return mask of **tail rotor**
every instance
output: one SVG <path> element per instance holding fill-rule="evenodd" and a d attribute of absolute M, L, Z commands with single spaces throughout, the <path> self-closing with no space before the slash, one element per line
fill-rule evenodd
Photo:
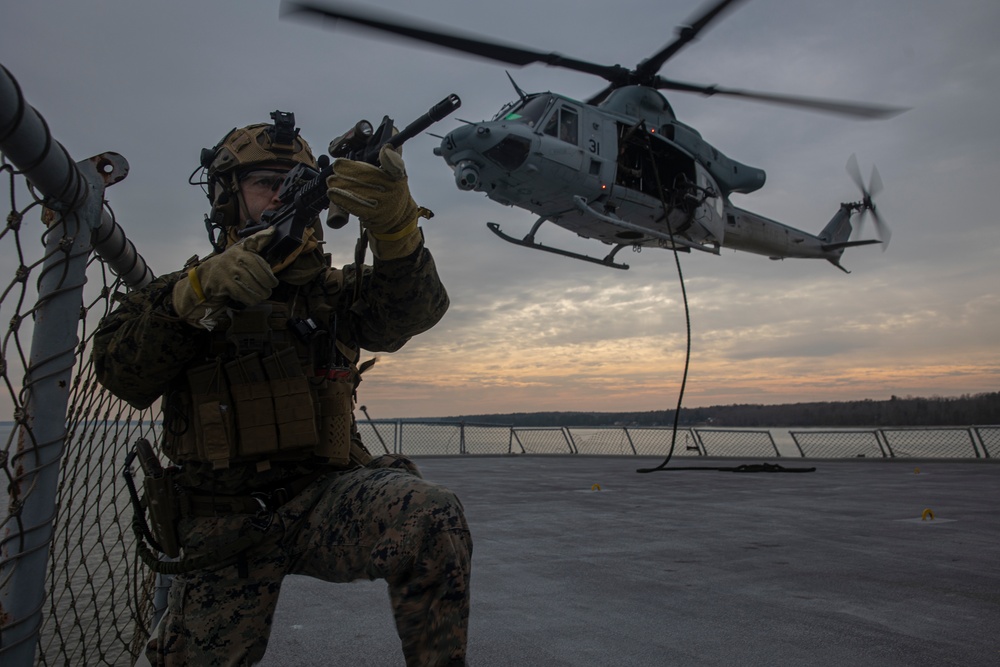
<path fill-rule="evenodd" d="M 867 186 L 865 184 L 855 155 L 853 153 L 848 160 L 846 167 L 847 172 L 862 193 L 862 201 L 850 205 L 854 210 L 859 211 L 860 215 L 858 227 L 858 233 L 860 237 L 866 219 L 870 213 L 873 220 L 877 234 L 882 244 L 883 253 L 887 248 L 891 237 L 891 231 L 888 225 L 879 213 L 874 202 L 874 197 L 883 190 L 883 183 L 878 171 L 874 166 Z"/>

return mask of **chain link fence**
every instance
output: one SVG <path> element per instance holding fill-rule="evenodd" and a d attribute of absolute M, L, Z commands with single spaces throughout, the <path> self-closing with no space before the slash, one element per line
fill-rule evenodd
<path fill-rule="evenodd" d="M 790 431 L 790 434 L 803 456 L 811 458 L 884 458 L 887 454 L 877 431 Z"/>
<path fill-rule="evenodd" d="M 460 424 L 451 424 L 416 422 L 404 422 L 399 422 L 399 431 L 400 453 L 416 456 L 430 454 L 455 455 L 463 453 L 462 429 Z"/>
<path fill-rule="evenodd" d="M 499 425 L 477 424 L 464 424 L 465 440 L 465 454 L 482 455 L 511 454 L 513 446 L 513 433 L 510 427 Z"/>
<path fill-rule="evenodd" d="M 507 425 L 396 419 L 398 420 L 368 420 L 358 422 L 359 433 L 369 450 L 375 455 L 382 453 L 400 453 L 409 456 L 434 455 L 498 455 L 509 454 L 513 452 L 514 432 L 511 426 Z"/>
<path fill-rule="evenodd" d="M 699 442 L 701 451 L 707 456 L 730 457 L 734 456 L 767 457 L 781 455 L 770 431 L 766 430 L 693 429 Z"/>
<path fill-rule="evenodd" d="M 905 458 L 978 458 L 980 454 L 977 449 L 971 430 L 966 428 L 939 429 L 884 429 L 880 431 L 891 456 Z"/>
<path fill-rule="evenodd" d="M 576 452 L 565 428 L 558 427 L 544 428 L 534 428 L 520 427 L 512 429 L 512 434 L 516 447 L 513 452 L 525 454 L 575 454 Z"/>
<path fill-rule="evenodd" d="M 1000 427 L 994 427 L 985 426 L 981 427 L 974 427 L 973 431 L 978 439 L 985 458 L 996 457 L 1000 452 Z"/>
<path fill-rule="evenodd" d="M 636 451 L 628 431 L 622 428 L 580 428 L 576 429 L 565 429 L 572 444 L 574 451 L 579 454 L 635 455 Z"/>
<path fill-rule="evenodd" d="M 698 441 L 691 428 L 677 429 L 676 438 L 673 433 L 673 429 L 657 427 L 627 427 L 626 430 L 635 449 L 635 454 L 639 456 L 659 456 L 666 457 L 671 451 L 671 447 L 673 443 L 673 457 L 696 457 L 704 454 Z"/>
<path fill-rule="evenodd" d="M 410 456 L 440 455 L 570 454 L 618 456 L 668 456 L 674 443 L 672 457 L 746 457 L 750 458 L 793 457 L 826 459 L 883 458 L 932 458 L 965 459 L 989 458 L 1000 450 L 1000 426 L 894 429 L 788 430 L 793 449 L 779 447 L 774 437 L 779 429 L 678 428 L 675 436 L 671 427 L 610 426 L 606 427 L 536 427 L 404 419 L 388 420 L 359 421 L 359 430 L 368 448 L 375 454 L 385 452 L 400 453 Z"/>

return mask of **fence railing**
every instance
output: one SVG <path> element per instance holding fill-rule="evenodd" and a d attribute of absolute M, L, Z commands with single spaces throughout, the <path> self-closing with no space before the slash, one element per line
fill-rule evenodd
<path fill-rule="evenodd" d="M 383 451 L 413 456 L 428 455 L 566 454 L 667 456 L 673 443 L 674 457 L 743 457 L 754 458 L 787 457 L 843 459 L 850 458 L 911 458 L 990 459 L 1000 450 L 1000 426 L 817 430 L 786 430 L 791 445 L 780 448 L 774 437 L 780 429 L 681 428 L 675 438 L 671 427 L 610 426 L 606 427 L 535 427 L 428 420 L 380 419 L 358 422 L 362 437 L 374 454 Z"/>

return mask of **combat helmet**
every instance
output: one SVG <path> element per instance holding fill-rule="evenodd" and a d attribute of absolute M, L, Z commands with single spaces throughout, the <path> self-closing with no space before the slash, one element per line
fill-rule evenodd
<path fill-rule="evenodd" d="M 232 130 L 212 148 L 203 148 L 200 157 L 200 168 L 204 170 L 205 178 L 202 182 L 212 208 L 205 221 L 213 245 L 217 250 L 226 243 L 222 238 L 217 238 L 216 229 L 221 231 L 220 237 L 225 235 L 239 223 L 242 203 L 239 194 L 239 177 L 252 167 L 263 164 L 286 164 L 290 167 L 300 163 L 316 169 L 317 163 L 307 142 L 299 136 L 299 129 L 295 127 L 294 113 L 275 111 L 270 114 L 273 123 L 254 124 Z"/>

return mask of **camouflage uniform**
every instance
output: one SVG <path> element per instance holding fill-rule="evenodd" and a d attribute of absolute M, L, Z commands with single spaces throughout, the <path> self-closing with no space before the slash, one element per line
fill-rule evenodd
<path fill-rule="evenodd" d="M 212 554 L 255 530 L 262 539 L 231 563 L 174 577 L 167 610 L 149 643 L 146 654 L 152 665 L 246 665 L 260 660 L 265 651 L 282 578 L 287 574 L 302 574 L 333 582 L 381 578 L 388 582 L 390 598 L 407 665 L 463 665 L 466 648 L 472 542 L 459 499 L 447 489 L 423 480 L 413 463 L 400 456 L 381 456 L 364 465 L 338 469 L 313 460 L 272 461 L 265 465 L 238 462 L 220 469 L 198 461 L 179 461 L 181 489 L 201 497 L 227 498 L 261 491 L 269 506 L 267 512 L 183 516 L 178 527 L 184 557 Z M 429 252 L 422 246 L 410 257 L 376 261 L 362 272 L 361 300 L 355 300 L 356 271 L 352 265 L 340 270 L 329 269 L 318 250 L 277 274 L 280 283 L 270 299 L 288 300 L 290 310 L 302 309 L 306 294 L 320 294 L 329 314 L 335 314 L 338 339 L 349 338 L 354 345 L 373 351 L 398 349 L 412 336 L 433 326 L 443 315 L 449 303 Z M 144 288 L 120 298 L 121 305 L 103 321 L 95 338 L 94 359 L 99 380 L 112 392 L 140 409 L 171 392 L 186 370 L 208 358 L 210 334 L 177 318 L 171 304 L 171 290 L 184 271 L 161 277 Z"/>

